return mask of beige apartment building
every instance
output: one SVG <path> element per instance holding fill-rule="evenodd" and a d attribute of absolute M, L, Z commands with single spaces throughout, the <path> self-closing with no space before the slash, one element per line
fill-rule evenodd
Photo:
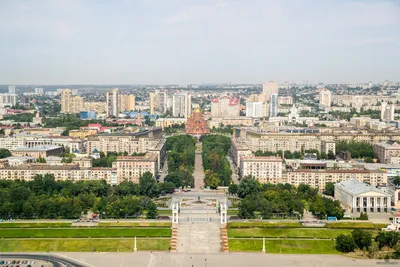
<path fill-rule="evenodd" d="M 399 164 L 400 162 L 400 143 L 395 141 L 385 141 L 374 145 L 374 150 L 375 156 L 379 161 L 381 163 L 395 164 Z"/>
<path fill-rule="evenodd" d="M 63 147 L 59 146 L 39 146 L 37 147 L 19 147 L 12 150 L 12 156 L 26 156 L 36 158 L 45 158 L 51 156 L 58 156 L 62 154 L 64 150 Z"/>
<path fill-rule="evenodd" d="M 279 183 L 288 183 L 294 186 L 298 186 L 301 184 L 306 184 L 318 189 L 321 193 L 325 188 L 326 182 L 338 183 L 342 181 L 352 180 L 356 180 L 360 182 L 367 183 L 374 186 L 385 185 L 387 184 L 388 179 L 387 173 L 383 171 L 377 170 L 337 170 L 333 169 L 323 170 L 297 169 L 297 170 L 285 172 L 282 175 L 282 179 Z"/>
<path fill-rule="evenodd" d="M 344 107 L 351 107 L 359 109 L 363 106 L 376 106 L 380 101 L 380 103 L 385 102 L 393 102 L 393 103 L 397 102 L 396 98 L 389 96 L 367 95 L 332 95 L 332 104 L 337 106 Z"/>
<path fill-rule="evenodd" d="M 158 118 L 155 122 L 155 126 L 158 127 L 160 127 L 164 129 L 166 127 L 170 127 L 173 125 L 177 125 L 186 124 L 187 119 L 185 118 Z"/>
<path fill-rule="evenodd" d="M 84 101 L 82 97 L 80 96 L 73 96 L 72 94 L 72 90 L 68 89 L 66 89 L 62 91 L 61 96 L 61 113 L 66 113 L 64 114 L 73 113 L 79 113 L 82 109 L 84 105 Z"/>
<path fill-rule="evenodd" d="M 277 184 L 282 178 L 282 159 L 278 157 L 258 157 L 248 155 L 250 156 L 242 156 L 240 162 L 239 174 L 241 178 L 251 175 L 255 177 L 260 183 L 272 183 Z"/>
<path fill-rule="evenodd" d="M 293 105 L 293 97 L 291 96 L 279 96 L 278 99 L 278 104 L 281 105 Z"/>
<path fill-rule="evenodd" d="M 134 111 L 135 109 L 135 96 L 131 94 L 119 94 L 119 100 L 118 98 L 119 104 L 119 111 L 121 112 L 130 111 Z"/>
<path fill-rule="evenodd" d="M 139 183 L 139 179 L 143 173 L 148 172 L 152 173 L 154 177 L 158 174 L 158 155 L 151 153 L 149 153 L 144 156 L 140 156 L 138 157 L 134 156 L 130 156 L 118 157 L 116 162 L 115 162 L 113 167 L 115 166 L 117 170 L 117 182 L 119 183 L 123 181 L 130 181 L 135 183 Z"/>
<path fill-rule="evenodd" d="M 80 111 L 94 111 L 98 114 L 102 114 L 106 112 L 105 105 L 105 103 L 103 102 L 84 102 L 84 106 L 83 107 Z"/>

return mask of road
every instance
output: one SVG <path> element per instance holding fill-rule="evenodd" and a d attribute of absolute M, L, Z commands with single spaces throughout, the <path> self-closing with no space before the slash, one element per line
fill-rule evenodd
<path fill-rule="evenodd" d="M 195 188 L 198 192 L 199 191 L 204 187 L 204 177 L 205 179 L 204 173 L 202 155 L 202 144 L 200 143 L 196 143 L 196 149 L 197 147 L 195 154 L 195 165 L 194 174 L 193 172 L 194 178 Z"/>
<path fill-rule="evenodd" d="M 1 259 L 5 260 L 9 259 L 16 260 L 32 260 L 49 262 L 55 267 L 88 267 L 92 265 L 81 263 L 76 260 L 68 258 L 64 256 L 62 257 L 57 255 L 51 254 L 35 254 L 13 253 L 9 253 L 5 254 L 1 253 Z"/>
<path fill-rule="evenodd" d="M 159 178 L 159 182 L 164 182 L 164 180 L 168 173 L 168 166 L 167 155 L 164 162 L 164 164 L 161 169 L 163 171 L 160 174 Z"/>
<path fill-rule="evenodd" d="M 239 184 L 239 174 L 238 176 L 237 171 L 232 160 L 229 156 L 226 156 L 227 159 L 230 165 L 232 173 L 231 177 L 233 182 L 233 183 L 238 184 Z"/>

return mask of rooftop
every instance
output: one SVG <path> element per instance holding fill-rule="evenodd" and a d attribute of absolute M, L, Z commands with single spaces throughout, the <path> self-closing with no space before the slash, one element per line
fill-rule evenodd
<path fill-rule="evenodd" d="M 382 194 L 386 194 L 384 195 L 390 196 L 390 195 L 379 189 L 375 187 L 362 182 L 360 182 L 356 180 L 346 180 L 348 181 L 343 181 L 335 185 L 335 187 L 339 187 L 350 193 L 354 195 L 357 195 L 373 191 Z"/>
<path fill-rule="evenodd" d="M 31 147 L 18 147 L 13 150 L 14 151 L 28 151 L 32 152 L 41 151 L 47 151 L 62 148 L 61 146 L 49 145 L 45 146 Z"/>

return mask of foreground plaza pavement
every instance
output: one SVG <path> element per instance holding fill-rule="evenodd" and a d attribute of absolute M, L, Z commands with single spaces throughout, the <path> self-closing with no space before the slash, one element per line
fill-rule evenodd
<path fill-rule="evenodd" d="M 84 262 L 96 267 L 137 267 L 204 267 L 236 267 L 244 266 L 248 267 L 265 266 L 277 266 L 282 267 L 286 266 L 317 267 L 333 267 L 364 266 L 362 267 L 385 265 L 399 265 L 400 261 L 393 260 L 386 262 L 379 260 L 357 260 L 347 257 L 339 255 L 305 255 L 283 254 L 241 253 L 196 254 L 186 254 L 163 252 L 138 252 L 134 253 L 59 253 L 57 254 L 72 258 Z"/>

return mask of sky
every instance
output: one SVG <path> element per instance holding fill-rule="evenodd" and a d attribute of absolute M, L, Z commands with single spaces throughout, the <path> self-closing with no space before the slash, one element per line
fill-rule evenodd
<path fill-rule="evenodd" d="M 348 1 L 338 0 L 29 0 L 0 0 L 0 84 L 185 84 L 208 83 L 261 83 L 268 80 L 296 82 L 355 83 L 372 81 L 376 83 L 385 80 L 400 81 L 400 0 L 354 0 Z"/>

